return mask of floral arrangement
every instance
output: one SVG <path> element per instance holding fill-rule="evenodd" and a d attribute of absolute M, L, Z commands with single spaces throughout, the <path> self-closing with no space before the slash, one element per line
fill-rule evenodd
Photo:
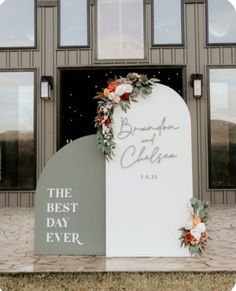
<path fill-rule="evenodd" d="M 160 81 L 154 78 L 148 79 L 146 75 L 139 74 L 135 73 L 129 73 L 125 78 L 121 77 L 113 80 L 109 80 L 107 87 L 100 92 L 95 96 L 95 99 L 99 99 L 98 104 L 97 111 L 97 115 L 95 119 L 95 126 L 97 129 L 97 138 L 101 151 L 105 155 L 107 159 L 111 159 L 112 157 L 115 146 L 112 124 L 113 119 L 112 118 L 115 107 L 120 106 L 125 113 L 130 108 L 131 102 L 137 102 L 136 97 L 140 96 L 144 97 L 151 94 L 153 83 Z"/>
<path fill-rule="evenodd" d="M 208 218 L 207 208 L 209 204 L 208 202 L 203 202 L 195 198 L 192 198 L 188 207 L 188 218 L 185 226 L 180 229 L 182 233 L 180 237 L 181 246 L 188 247 L 191 255 L 195 255 L 197 254 L 201 255 L 206 246 L 207 241 L 209 238 L 208 232 L 206 230 L 206 222 Z"/>

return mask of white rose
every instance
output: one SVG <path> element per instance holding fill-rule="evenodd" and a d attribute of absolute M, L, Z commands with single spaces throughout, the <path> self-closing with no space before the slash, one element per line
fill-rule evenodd
<path fill-rule="evenodd" d="M 110 100 L 113 100 L 115 97 L 115 93 L 114 92 L 110 92 L 108 96 L 109 101 Z"/>
<path fill-rule="evenodd" d="M 195 239 L 198 240 L 199 240 L 201 236 L 201 231 L 200 233 L 198 229 L 197 231 L 196 227 L 194 230 L 193 228 L 190 232 Z"/>
<path fill-rule="evenodd" d="M 115 94 L 118 96 L 122 96 L 125 92 L 125 86 L 126 85 L 122 84 L 118 86 L 117 87 L 115 91 Z"/>
<path fill-rule="evenodd" d="M 206 228 L 206 227 L 204 223 L 201 223 L 197 225 L 196 228 L 192 229 L 190 232 L 194 237 L 196 240 L 199 240 L 201 237 L 202 232 L 205 232 Z"/>
<path fill-rule="evenodd" d="M 133 90 L 133 86 L 130 84 L 124 84 L 124 87 L 125 93 L 131 93 Z"/>
<path fill-rule="evenodd" d="M 203 233 L 201 232 L 205 232 L 206 228 L 205 224 L 203 223 L 198 223 L 200 224 L 196 225 L 196 229 L 200 232 Z"/>

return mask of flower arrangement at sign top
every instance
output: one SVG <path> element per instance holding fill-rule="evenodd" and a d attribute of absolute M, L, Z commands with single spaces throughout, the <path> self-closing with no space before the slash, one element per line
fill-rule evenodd
<path fill-rule="evenodd" d="M 152 85 L 160 80 L 154 78 L 148 79 L 146 75 L 139 74 L 135 73 L 130 73 L 125 77 L 116 78 L 113 80 L 109 80 L 106 88 L 101 92 L 97 93 L 94 99 L 99 99 L 98 104 L 97 111 L 97 115 L 95 119 L 95 126 L 97 129 L 97 138 L 101 151 L 105 155 L 107 159 L 112 159 L 113 151 L 115 147 L 114 136 L 112 126 L 112 118 L 115 107 L 120 106 L 125 113 L 130 108 L 131 102 L 137 102 L 136 97 L 140 96 L 144 97 L 152 93 Z"/>
<path fill-rule="evenodd" d="M 201 255 L 206 246 L 207 241 L 209 238 L 208 232 L 206 230 L 206 226 L 205 224 L 208 219 L 208 215 L 207 208 L 209 204 L 208 202 L 203 202 L 195 198 L 192 198 L 188 207 L 188 218 L 185 226 L 180 229 L 182 233 L 180 237 L 181 246 L 188 247 L 191 255 L 197 254 Z"/>

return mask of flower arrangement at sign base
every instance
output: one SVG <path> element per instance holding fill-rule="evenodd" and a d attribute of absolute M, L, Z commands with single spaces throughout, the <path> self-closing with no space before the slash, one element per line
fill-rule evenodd
<path fill-rule="evenodd" d="M 208 215 L 207 208 L 209 204 L 208 202 L 203 202 L 195 198 L 192 198 L 188 207 L 188 218 L 185 226 L 180 229 L 181 233 L 180 239 L 181 243 L 181 246 L 188 247 L 191 255 L 195 255 L 197 254 L 201 255 L 206 246 L 209 237 L 208 233 L 206 229 L 206 223 L 208 219 Z"/>
<path fill-rule="evenodd" d="M 95 126 L 97 129 L 97 138 L 101 151 L 105 155 L 107 159 L 111 159 L 112 157 L 115 146 L 113 130 L 112 126 L 114 109 L 118 106 L 125 112 L 130 108 L 131 102 L 137 102 L 137 97 L 140 96 L 144 97 L 152 93 L 152 85 L 160 80 L 154 78 L 148 79 L 146 75 L 139 74 L 135 73 L 130 73 L 125 77 L 116 78 L 113 80 L 109 80 L 106 88 L 101 92 L 97 93 L 94 99 L 99 99 L 98 104 L 97 111 L 97 115 L 95 118 Z"/>

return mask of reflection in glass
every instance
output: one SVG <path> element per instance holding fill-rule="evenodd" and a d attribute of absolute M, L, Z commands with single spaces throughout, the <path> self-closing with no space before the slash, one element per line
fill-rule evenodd
<path fill-rule="evenodd" d="M 88 18 L 87 0 L 60 0 L 60 46 L 84 46 L 88 45 Z"/>
<path fill-rule="evenodd" d="M 4 0 L 6 1 L 1 0 L 0 5 L 0 47 L 35 47 L 35 0 Z"/>
<path fill-rule="evenodd" d="M 209 43 L 235 43 L 236 41 L 236 0 L 208 0 L 208 39 Z"/>
<path fill-rule="evenodd" d="M 182 32 L 181 9 L 181 0 L 154 0 L 154 17 L 153 21 L 154 21 L 153 27 L 154 31 L 154 44 L 182 44 Z"/>
<path fill-rule="evenodd" d="M 210 148 L 209 159 L 210 172 L 209 180 L 210 188 L 219 188 L 236 187 L 236 69 L 210 69 L 210 130 L 211 134 L 210 139 Z"/>
<path fill-rule="evenodd" d="M 144 21 L 143 23 L 144 7 L 143 0 L 98 0 L 97 3 L 97 49 L 98 59 L 127 59 L 144 58 Z"/>
<path fill-rule="evenodd" d="M 17 189 L 33 189 L 35 181 L 35 166 L 34 125 L 34 74 L 31 72 L 0 72 L 0 89 L 1 93 L 0 98 L 0 173 L 0 188 Z"/>
<path fill-rule="evenodd" d="M 62 70 L 60 76 L 60 90 L 61 94 L 60 99 L 60 147 L 65 145 L 78 138 L 92 134 L 96 134 L 96 130 L 94 126 L 94 116 L 96 115 L 97 107 L 97 100 L 90 97 L 95 95 L 99 90 L 104 87 L 104 80 L 112 79 L 116 76 L 125 76 L 130 72 L 134 71 L 138 73 L 147 75 L 150 78 L 157 78 L 161 80 L 161 83 L 166 85 L 172 88 L 182 96 L 183 95 L 182 68 L 168 68 L 143 67 L 128 66 L 124 67 L 108 67 L 72 70 Z"/>

